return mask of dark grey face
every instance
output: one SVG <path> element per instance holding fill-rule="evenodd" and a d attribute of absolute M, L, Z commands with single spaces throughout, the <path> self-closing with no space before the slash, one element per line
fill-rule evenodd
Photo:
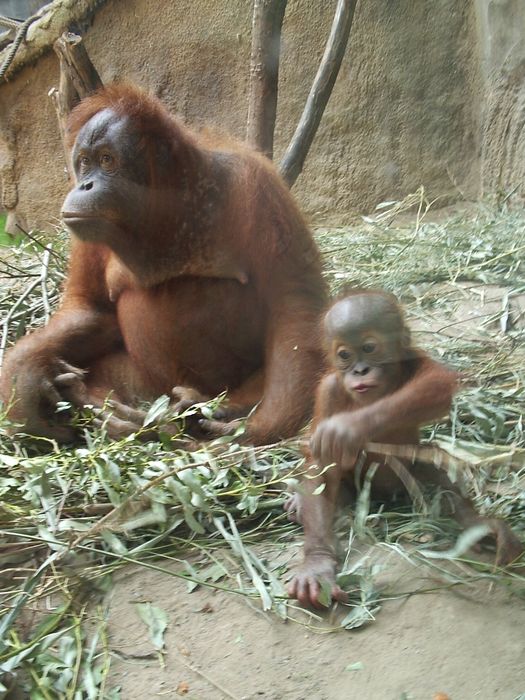
<path fill-rule="evenodd" d="M 119 116 L 109 108 L 98 113 L 83 126 L 78 135 L 72 153 L 72 160 L 77 186 L 67 195 L 62 208 L 62 217 L 67 226 L 83 240 L 102 241 L 111 247 L 117 235 L 121 241 L 123 232 L 131 232 L 142 224 L 148 187 L 148 168 L 140 148 L 139 138 L 130 127 L 128 118 Z"/>
<path fill-rule="evenodd" d="M 398 308 L 389 298 L 378 294 L 351 295 L 334 304 L 326 315 L 324 321 L 325 337 L 329 340 L 328 349 L 334 369 L 339 372 L 345 389 L 360 403 L 370 403 L 392 390 L 394 381 L 399 375 L 399 366 L 401 359 L 403 336 L 406 330 Z"/>

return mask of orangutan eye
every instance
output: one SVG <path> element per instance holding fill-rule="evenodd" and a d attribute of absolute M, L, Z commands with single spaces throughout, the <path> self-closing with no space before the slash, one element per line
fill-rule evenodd
<path fill-rule="evenodd" d="M 79 157 L 78 161 L 78 165 L 81 170 L 83 170 L 87 169 L 90 164 L 90 160 L 88 156 L 83 155 Z"/>
<path fill-rule="evenodd" d="M 108 168 L 112 167 L 114 160 L 112 156 L 108 153 L 103 153 L 100 159 L 100 162 L 102 166 Z"/>
<path fill-rule="evenodd" d="M 365 354 L 369 354 L 373 353 L 376 349 L 377 345 L 374 341 L 371 340 L 367 341 L 363 344 L 362 349 Z"/>
<path fill-rule="evenodd" d="M 337 354 L 338 358 L 344 361 L 347 361 L 351 359 L 352 355 L 351 351 L 350 351 L 346 348 L 340 348 L 337 350 Z"/>

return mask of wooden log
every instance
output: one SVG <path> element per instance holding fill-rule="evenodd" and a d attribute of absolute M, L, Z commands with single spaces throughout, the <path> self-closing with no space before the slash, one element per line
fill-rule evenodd
<path fill-rule="evenodd" d="M 54 42 L 54 49 L 60 60 L 61 79 L 63 74 L 65 79 L 71 83 L 77 94 L 79 99 L 82 99 L 103 85 L 99 75 L 88 55 L 81 37 L 75 33 L 66 32 Z"/>
<path fill-rule="evenodd" d="M 273 143 L 277 104 L 281 32 L 287 0 L 254 0 L 252 30 L 252 45 L 250 63 L 250 82 L 246 138 L 249 143 L 271 159 L 273 155 Z"/>
<path fill-rule="evenodd" d="M 99 75 L 90 59 L 80 36 L 66 31 L 54 44 L 54 49 L 59 58 L 60 66 L 60 81 L 58 91 L 55 87 L 50 90 L 49 95 L 53 101 L 57 115 L 60 133 L 66 157 L 66 171 L 69 178 L 71 171 L 68 150 L 65 146 L 65 134 L 68 115 L 74 106 L 82 99 L 104 85 Z"/>

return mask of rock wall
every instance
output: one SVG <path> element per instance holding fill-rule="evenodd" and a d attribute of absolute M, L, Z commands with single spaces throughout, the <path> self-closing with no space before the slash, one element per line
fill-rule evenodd
<path fill-rule="evenodd" d="M 450 199 L 479 195 L 481 170 L 487 187 L 491 187 L 492 166 L 485 153 L 497 151 L 505 115 L 487 103 L 488 75 L 507 46 L 505 7 L 512 5 L 519 15 L 523 0 L 458 2 L 454 0 L 369 0 L 358 3 L 347 54 L 304 170 L 294 189 L 304 209 L 317 221 L 343 223 L 357 212 L 367 212 L 382 200 L 401 197 L 423 184 L 431 195 Z M 173 0 L 162 5 L 141 0 L 101 0 L 94 16 L 82 23 L 86 47 L 104 82 L 126 79 L 137 83 L 157 94 L 172 111 L 194 126 L 211 125 L 243 137 L 246 123 L 252 0 Z M 47 92 L 58 83 L 58 61 L 50 49 L 18 70 L 7 83 L 0 84 L 0 169 L 5 207 L 16 201 L 16 214 L 23 226 L 50 229 L 57 221 L 61 201 L 68 187 L 55 113 Z M 321 57 L 332 20 L 335 1 L 289 0 L 284 22 L 275 157 L 279 161 L 296 126 Z M 500 19 L 500 43 L 486 41 L 487 26 L 492 27 L 492 14 Z M 56 15 L 64 16 L 64 5 L 81 7 L 91 0 L 54 0 Z M 59 24 L 49 22 L 49 45 L 56 36 Z M 511 176 L 514 164 L 509 150 L 504 169 Z M 515 98 L 512 115 L 520 111 L 521 100 Z"/>
<path fill-rule="evenodd" d="M 496 194 L 500 201 L 511 198 L 523 202 L 525 197 L 525 3 L 521 0 L 477 0 L 478 40 L 481 52 L 481 65 L 485 96 L 482 126 L 481 165 L 482 190 L 484 194 Z"/>

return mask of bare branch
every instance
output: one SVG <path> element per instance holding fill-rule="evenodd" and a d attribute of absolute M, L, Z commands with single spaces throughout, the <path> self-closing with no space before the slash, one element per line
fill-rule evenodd
<path fill-rule="evenodd" d="M 59 58 L 60 62 L 61 77 L 70 82 L 77 94 L 79 99 L 82 99 L 103 85 L 99 75 L 89 57 L 86 50 L 81 36 L 66 31 L 54 44 L 54 49 Z"/>
<path fill-rule="evenodd" d="M 271 159 L 273 155 L 273 143 L 277 102 L 281 31 L 287 0 L 254 0 L 252 31 L 252 46 L 250 64 L 250 86 L 246 137 L 248 142 L 266 155 Z"/>
<path fill-rule="evenodd" d="M 347 45 L 357 0 L 338 0 L 334 19 L 323 57 L 308 96 L 304 110 L 296 130 L 280 164 L 280 173 L 291 188 L 304 167 L 305 160 L 316 133 L 327 103 L 333 89 Z"/>
<path fill-rule="evenodd" d="M 71 110 L 77 102 L 103 85 L 98 73 L 90 59 L 80 36 L 73 33 L 66 32 L 54 42 L 54 49 L 59 58 L 60 64 L 60 82 L 58 90 L 54 87 L 50 90 L 49 95 L 53 101 L 57 114 L 62 143 L 64 140 L 67 118 Z M 65 148 L 67 170 L 70 171 L 69 154 Z"/>

